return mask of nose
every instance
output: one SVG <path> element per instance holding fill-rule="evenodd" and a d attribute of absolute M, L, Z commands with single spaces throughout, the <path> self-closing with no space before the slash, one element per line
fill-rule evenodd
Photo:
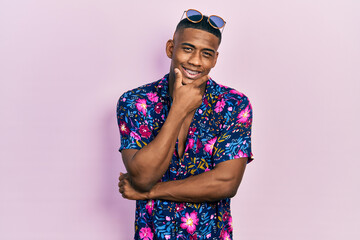
<path fill-rule="evenodd" d="M 201 59 L 200 52 L 194 51 L 191 55 L 189 59 L 188 58 L 188 63 L 194 66 L 201 66 Z"/>

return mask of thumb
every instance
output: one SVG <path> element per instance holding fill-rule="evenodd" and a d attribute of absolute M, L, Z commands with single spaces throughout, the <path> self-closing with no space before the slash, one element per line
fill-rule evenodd
<path fill-rule="evenodd" d="M 181 71 L 177 68 L 174 69 L 175 75 L 175 88 L 181 87 L 182 85 L 182 75 Z"/>

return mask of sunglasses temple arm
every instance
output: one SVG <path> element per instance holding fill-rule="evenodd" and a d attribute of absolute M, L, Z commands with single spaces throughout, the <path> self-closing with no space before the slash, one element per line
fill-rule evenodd
<path fill-rule="evenodd" d="M 221 30 L 221 35 L 223 33 L 225 26 L 226 25 L 224 21 L 224 25 Z"/>
<path fill-rule="evenodd" d="M 182 20 L 184 15 L 186 11 L 184 11 L 180 20 L 181 21 Z"/>

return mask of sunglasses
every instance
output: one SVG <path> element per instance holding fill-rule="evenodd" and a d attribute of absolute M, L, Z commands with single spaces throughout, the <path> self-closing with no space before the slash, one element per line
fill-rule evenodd
<path fill-rule="evenodd" d="M 181 20 L 186 12 L 186 17 L 190 22 L 194 23 L 198 23 L 202 21 L 203 17 L 202 13 L 197 10 L 193 9 L 191 9 L 184 11 L 184 12 L 181 18 Z M 212 27 L 216 29 L 220 29 L 224 27 L 226 23 L 222 18 L 216 15 L 210 15 L 208 18 L 208 22 Z"/>

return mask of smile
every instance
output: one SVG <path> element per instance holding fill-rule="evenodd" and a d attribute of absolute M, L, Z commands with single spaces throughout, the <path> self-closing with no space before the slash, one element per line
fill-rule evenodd
<path fill-rule="evenodd" d="M 200 71 L 196 71 L 188 69 L 184 67 L 182 67 L 184 70 L 186 77 L 190 79 L 194 79 L 200 76 L 201 72 Z"/>

